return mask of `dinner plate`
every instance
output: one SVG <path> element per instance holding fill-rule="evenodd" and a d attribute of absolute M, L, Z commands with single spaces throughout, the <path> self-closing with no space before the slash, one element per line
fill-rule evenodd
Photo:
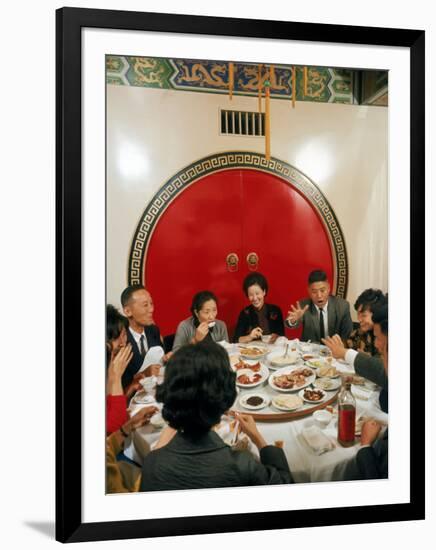
<path fill-rule="evenodd" d="M 306 382 L 302 385 L 297 387 L 291 388 L 280 388 L 274 383 L 274 379 L 278 376 L 286 374 L 290 374 L 305 367 L 284 367 L 277 370 L 269 376 L 268 382 L 271 388 L 277 391 L 286 393 L 298 391 L 313 383 L 316 378 L 315 373 L 309 376 L 306 376 Z"/>
<path fill-rule="evenodd" d="M 288 412 L 296 410 L 302 406 L 303 404 L 303 400 L 297 396 L 295 395 L 291 395 L 293 396 L 277 396 L 272 399 L 272 405 L 276 408 L 282 411 Z M 279 403 L 278 401 L 282 399 L 286 399 L 286 397 L 295 397 L 296 401 L 295 405 L 290 407 Z"/>
<path fill-rule="evenodd" d="M 322 389 L 326 391 L 332 391 L 338 389 L 341 385 L 341 381 L 338 377 L 336 378 L 322 377 L 316 379 L 313 384 L 316 387 Z"/>
<path fill-rule="evenodd" d="M 283 358 L 284 354 L 283 351 L 279 352 L 275 351 L 268 354 L 266 358 L 268 362 L 268 366 L 273 370 L 279 369 L 285 366 L 295 364 L 298 360 L 298 352 L 290 352 L 286 357 L 286 362 L 280 365 L 275 365 L 271 362 L 278 358 Z"/>
<path fill-rule="evenodd" d="M 261 365 L 261 370 L 256 373 L 249 369 L 242 369 L 236 372 L 236 385 L 242 388 L 252 388 L 257 386 L 263 383 L 268 378 L 269 374 L 269 370 L 265 365 Z M 254 375 L 259 374 L 261 375 L 260 379 L 253 383 L 245 384 L 237 381 L 239 377 L 244 374 L 252 378 Z"/>
<path fill-rule="evenodd" d="M 250 366 L 255 366 L 253 365 L 259 364 L 262 369 L 262 366 L 267 366 L 258 359 L 252 360 L 242 358 L 238 356 L 238 359 L 235 361 L 231 361 L 231 367 L 233 371 L 239 372 L 242 370 L 246 369 L 250 369 Z M 236 369 L 236 366 L 241 360 L 247 367 L 240 368 L 240 370 Z"/>
<path fill-rule="evenodd" d="M 327 362 L 322 358 L 315 357 L 315 358 L 307 360 L 305 360 L 305 364 L 311 368 L 316 369 L 320 368 L 321 367 L 327 366 Z"/>
<path fill-rule="evenodd" d="M 313 391 L 322 392 L 323 395 L 322 398 L 321 398 L 317 400 L 311 400 L 304 397 L 305 389 L 302 389 L 298 394 L 299 397 L 305 402 L 311 404 L 316 404 L 321 402 L 325 399 L 326 395 L 326 393 L 324 390 L 317 388 L 317 389 Z"/>
<path fill-rule="evenodd" d="M 265 356 L 268 352 L 268 348 L 262 344 L 253 344 L 251 345 L 243 346 L 239 345 L 239 355 L 245 359 L 257 360 L 260 358 Z M 244 352 L 248 349 L 256 349 L 260 351 L 261 352 L 255 355 L 248 353 Z"/>
<path fill-rule="evenodd" d="M 243 395 L 239 400 L 240 405 L 245 408 L 251 410 L 258 410 L 264 408 L 270 404 L 270 398 L 266 394 L 260 393 L 256 393 L 248 393 Z M 262 398 L 262 403 L 256 405 L 252 405 L 246 402 L 250 397 L 258 397 Z"/>
<path fill-rule="evenodd" d="M 330 367 L 333 368 L 335 368 L 336 372 L 337 373 L 332 376 L 331 376 L 324 374 L 321 373 L 321 369 L 319 367 L 316 371 L 316 375 L 321 378 L 325 377 L 326 378 L 337 378 L 340 376 L 340 372 L 334 367 Z"/>

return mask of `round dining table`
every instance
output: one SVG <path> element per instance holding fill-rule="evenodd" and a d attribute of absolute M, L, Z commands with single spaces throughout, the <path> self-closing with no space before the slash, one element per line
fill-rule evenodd
<path fill-rule="evenodd" d="M 326 360 L 319 354 L 326 351 L 326 347 L 313 344 L 309 344 L 281 337 L 273 344 L 253 342 L 246 347 L 267 347 L 265 355 L 259 358 L 263 373 L 268 366 L 268 374 L 263 376 L 260 384 L 246 389 L 239 383 L 238 396 L 231 411 L 225 415 L 216 430 L 227 443 L 240 447 L 241 438 L 247 451 L 258 456 L 258 450 L 243 434 L 237 433 L 233 412 L 238 411 L 253 415 L 259 430 L 268 443 L 282 446 L 295 482 L 299 483 L 341 480 L 347 463 L 360 449 L 360 439 L 357 432 L 354 444 L 348 447 L 342 447 L 337 440 L 337 399 L 340 388 L 325 392 L 325 397 L 321 403 L 313 404 L 305 403 L 293 413 L 285 414 L 271 403 L 261 410 L 244 409 L 241 400 L 245 393 L 261 393 L 270 400 L 276 396 L 294 394 L 298 395 L 297 390 L 285 392 L 276 390 L 270 379 L 277 371 L 272 365 L 269 358 L 286 354 L 289 349 L 295 350 L 297 356 L 292 368 L 304 368 L 313 366 L 313 362 Z M 356 427 L 361 424 L 362 419 L 373 418 L 382 424 L 381 437 L 388 424 L 388 415 L 381 410 L 379 404 L 380 388 L 369 381 L 359 380 L 359 385 L 352 385 L 351 390 L 356 402 Z M 152 450 L 159 438 L 163 427 L 149 424 L 134 431 L 123 452 L 129 458 L 140 465 L 145 455 Z M 153 389 L 148 395 L 142 390 L 130 401 L 129 414 L 133 415 L 145 406 L 156 403 Z M 241 359 L 244 346 L 222 342 L 223 347 L 227 350 L 232 366 Z M 338 371 L 340 377 L 355 375 L 354 369 L 346 363 L 329 358 L 329 364 Z M 325 408 L 331 412 L 331 419 L 326 426 L 320 426 L 313 416 L 313 410 Z M 308 350 L 313 357 L 312 365 L 303 359 L 303 355 L 307 356 Z M 322 442 L 326 445 L 313 445 L 314 437 Z M 315 376 L 317 369 L 312 369 Z"/>

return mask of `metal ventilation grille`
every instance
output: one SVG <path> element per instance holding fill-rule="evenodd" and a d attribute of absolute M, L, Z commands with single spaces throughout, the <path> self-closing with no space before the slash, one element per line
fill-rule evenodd
<path fill-rule="evenodd" d="M 256 112 L 237 111 L 221 110 L 221 134 L 228 135 L 264 136 L 265 120 L 265 114 Z"/>

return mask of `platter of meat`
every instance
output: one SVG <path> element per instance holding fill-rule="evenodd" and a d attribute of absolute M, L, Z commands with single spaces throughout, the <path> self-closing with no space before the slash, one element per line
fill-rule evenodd
<path fill-rule="evenodd" d="M 294 368 L 290 367 L 285 367 L 278 370 L 269 376 L 269 384 L 272 389 L 282 392 L 291 392 L 299 390 L 313 383 L 316 377 L 316 376 L 312 369 L 305 367 Z"/>
<path fill-rule="evenodd" d="M 268 348 L 262 345 L 255 344 L 257 345 L 245 346 L 239 346 L 239 353 L 242 358 L 249 359 L 258 359 L 264 356 L 268 353 Z"/>
<path fill-rule="evenodd" d="M 236 371 L 236 385 L 242 388 L 249 388 L 257 386 L 261 384 L 266 381 L 269 375 L 269 369 L 264 365 L 260 365 L 260 369 L 258 371 L 254 371 L 249 368 L 243 368 Z"/>
<path fill-rule="evenodd" d="M 326 396 L 326 392 L 324 390 L 317 388 L 319 389 L 313 389 L 305 388 L 307 389 L 302 389 L 298 394 L 303 400 L 304 401 L 308 403 L 319 403 L 324 400 Z"/>
<path fill-rule="evenodd" d="M 238 372 L 239 371 L 243 369 L 248 369 L 253 371 L 254 372 L 260 372 L 262 365 L 259 361 L 244 361 L 241 357 L 239 360 L 232 365 L 232 369 Z"/>

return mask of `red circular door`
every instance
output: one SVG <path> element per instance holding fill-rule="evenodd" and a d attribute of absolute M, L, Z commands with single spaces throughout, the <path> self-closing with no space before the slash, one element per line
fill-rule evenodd
<path fill-rule="evenodd" d="M 237 170 L 232 169 L 214 173 L 196 181 L 175 198 L 158 221 L 150 241 L 145 261 L 145 282 L 153 297 L 156 307 L 155 319 L 163 334 L 173 334 L 178 323 L 188 316 L 192 297 L 197 291 L 208 289 L 218 295 L 219 318 L 226 322 L 231 338 L 239 311 L 248 303 L 242 291 L 242 281 L 249 271 L 247 254 L 255 253 L 259 260 L 257 269 L 267 277 L 270 288 L 267 300 L 280 306 L 285 316 L 292 303 L 307 294 L 307 275 L 312 269 L 323 268 L 331 279 L 333 275 L 333 263 L 328 236 L 323 224 L 312 205 L 293 186 L 276 176 L 256 170 L 245 169 Z M 229 253 L 235 253 L 239 259 L 237 271 L 229 271 L 226 260 Z"/>

